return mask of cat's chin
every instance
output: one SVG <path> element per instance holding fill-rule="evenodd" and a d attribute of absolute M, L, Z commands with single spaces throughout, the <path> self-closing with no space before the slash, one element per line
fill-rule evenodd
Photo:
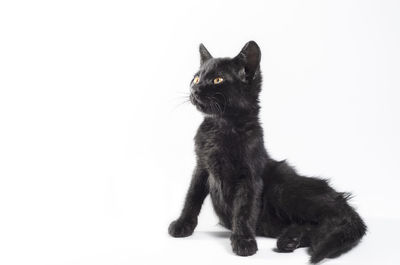
<path fill-rule="evenodd" d="M 198 111 L 202 113 L 203 115 L 208 116 L 215 116 L 216 114 L 217 113 L 212 113 L 210 109 L 205 104 L 201 103 L 196 103 L 198 104 L 194 104 L 194 105 Z"/>
<path fill-rule="evenodd" d="M 190 100 L 191 102 L 197 109 L 198 110 L 203 113 L 208 114 L 206 113 L 207 111 L 207 105 L 205 104 L 194 96 L 192 95 L 190 95 Z"/>
<path fill-rule="evenodd" d="M 190 95 L 190 99 L 191 103 L 195 106 L 197 110 L 203 114 L 205 116 L 209 117 L 214 116 L 218 116 L 218 113 L 210 107 L 210 105 L 206 103 L 202 100 L 192 95 Z"/>
<path fill-rule="evenodd" d="M 215 113 L 211 113 L 207 108 L 199 105 L 196 105 L 196 109 L 200 112 L 205 116 L 209 117 L 217 115 Z"/>

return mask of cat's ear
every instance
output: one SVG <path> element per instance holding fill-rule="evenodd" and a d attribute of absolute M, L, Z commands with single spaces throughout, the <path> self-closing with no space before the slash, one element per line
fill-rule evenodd
<path fill-rule="evenodd" d="M 212 56 L 202 43 L 199 45 L 200 59 L 200 63 L 201 65 L 208 60 L 212 58 Z"/>
<path fill-rule="evenodd" d="M 236 61 L 244 67 L 245 75 L 247 80 L 251 80 L 253 79 L 255 74 L 259 68 L 259 66 L 261 58 L 261 52 L 259 47 L 255 41 L 249 41 L 242 49 L 240 52 L 234 59 Z"/>

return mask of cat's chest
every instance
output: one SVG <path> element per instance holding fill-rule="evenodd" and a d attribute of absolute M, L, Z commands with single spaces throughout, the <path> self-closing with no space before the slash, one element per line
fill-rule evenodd
<path fill-rule="evenodd" d="M 242 145 L 240 136 L 234 129 L 230 130 L 220 130 L 212 128 L 208 130 L 200 132 L 200 136 L 196 138 L 196 151 L 197 155 L 207 168 L 213 172 L 216 176 L 224 175 L 224 173 L 228 173 L 233 170 L 235 164 L 237 164 L 241 150 Z"/>
<path fill-rule="evenodd" d="M 213 174 L 210 174 L 208 179 L 209 191 L 214 202 L 221 202 L 225 201 L 227 196 L 229 195 L 231 190 L 229 181 L 220 178 L 220 177 Z"/>

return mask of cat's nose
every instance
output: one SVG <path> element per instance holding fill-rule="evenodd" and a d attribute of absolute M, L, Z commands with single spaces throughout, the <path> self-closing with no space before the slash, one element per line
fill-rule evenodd
<path fill-rule="evenodd" d="M 192 86 L 191 89 L 191 93 L 195 94 L 193 95 L 198 95 L 200 92 L 199 87 L 197 86 Z"/>

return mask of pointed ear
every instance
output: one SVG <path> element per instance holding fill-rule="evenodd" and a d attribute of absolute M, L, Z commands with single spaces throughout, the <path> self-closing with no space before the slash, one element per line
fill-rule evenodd
<path fill-rule="evenodd" d="M 200 59 L 200 63 L 201 65 L 206 61 L 212 58 L 212 56 L 205 47 L 202 43 L 199 45 Z"/>
<path fill-rule="evenodd" d="M 242 49 L 241 51 L 234 59 L 244 66 L 244 70 L 246 75 L 246 79 L 248 80 L 252 80 L 253 79 L 255 74 L 259 68 L 259 66 L 261 58 L 261 52 L 259 47 L 256 42 L 252 41 L 249 41 Z"/>

